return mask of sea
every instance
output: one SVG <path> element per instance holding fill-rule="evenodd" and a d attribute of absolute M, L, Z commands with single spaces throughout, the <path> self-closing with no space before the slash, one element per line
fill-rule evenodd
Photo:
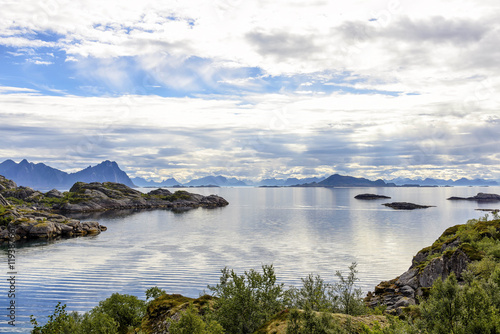
<path fill-rule="evenodd" d="M 448 201 L 451 196 L 469 197 L 480 193 L 500 193 L 500 187 L 421 187 L 365 188 L 257 188 L 251 187 L 215 188 L 191 188 L 185 190 L 206 195 L 217 194 L 229 201 L 229 206 L 214 209 L 172 210 L 131 210 L 82 215 L 74 217 L 89 221 L 97 221 L 109 229 L 96 236 L 16 244 L 15 273 L 15 298 L 8 297 L 11 284 L 5 244 L 1 249 L 0 286 L 0 333 L 30 333 L 30 314 L 43 324 L 59 302 L 65 304 L 68 311 L 87 312 L 115 292 L 134 295 L 144 300 L 147 288 L 157 286 L 167 292 L 193 297 L 210 292 L 206 286 L 218 284 L 221 271 L 225 266 L 241 274 L 251 269 L 260 270 L 263 265 L 273 265 L 279 282 L 287 286 L 300 286 L 301 279 L 310 274 L 319 275 L 327 282 L 335 283 L 337 270 L 347 275 L 349 266 L 355 262 L 359 277 L 358 286 L 365 293 L 372 291 L 379 282 L 397 277 L 408 269 L 415 254 L 421 249 L 432 244 L 446 228 L 485 216 L 486 212 L 476 209 L 500 209 L 500 203 L 478 203 L 474 201 Z M 389 202 L 410 202 L 434 207 L 409 211 L 397 210 L 381 205 Z M 360 193 L 371 193 L 389 196 L 392 199 L 360 200 L 353 198 Z M 15 300 L 15 327 L 8 324 L 11 301 Z M 145 192 L 152 190 L 141 188 Z"/>

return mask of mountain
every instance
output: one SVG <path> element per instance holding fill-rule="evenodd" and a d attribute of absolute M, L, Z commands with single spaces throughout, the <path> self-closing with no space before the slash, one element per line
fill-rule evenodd
<path fill-rule="evenodd" d="M 131 179 L 134 184 L 139 187 L 170 187 L 182 185 L 175 178 L 171 178 L 157 182 L 150 180 L 149 181 L 143 178 L 139 177 L 136 177 Z"/>
<path fill-rule="evenodd" d="M 317 183 L 325 179 L 323 178 L 316 177 L 312 177 L 310 178 L 304 178 L 300 179 L 296 178 L 280 179 L 273 178 L 269 179 L 265 179 L 259 182 L 258 185 L 261 186 L 293 186 L 307 184 L 316 182 Z"/>
<path fill-rule="evenodd" d="M 247 186 L 247 184 L 246 183 L 235 178 L 228 178 L 221 176 L 209 176 L 201 178 L 198 179 L 194 179 L 183 185 L 188 186 L 206 186 L 210 185 L 221 186 Z"/>
<path fill-rule="evenodd" d="M 372 181 L 365 178 L 359 178 L 348 176 L 342 176 L 338 174 L 334 174 L 322 181 L 317 183 L 318 186 L 335 187 L 391 187 L 396 185 L 393 183 L 387 183 L 380 179 L 375 181 Z"/>
<path fill-rule="evenodd" d="M 58 188 L 60 189 L 69 188 L 75 183 L 79 181 L 88 183 L 93 182 L 115 182 L 124 184 L 130 187 L 134 187 L 133 183 L 125 172 L 121 170 L 116 162 L 105 161 L 93 167 L 90 166 L 78 172 L 69 174 L 41 163 L 35 164 L 24 159 L 18 164 L 11 160 L 6 160 L 0 164 L 0 174 L 22 186 L 26 186 L 37 189 L 47 189 Z"/>
<path fill-rule="evenodd" d="M 69 180 L 72 186 L 76 182 L 80 181 L 88 183 L 95 182 L 111 182 L 120 183 L 131 187 L 135 186 L 131 180 L 125 172 L 121 170 L 116 162 L 107 160 L 93 167 L 90 166 L 80 171 L 75 173 L 69 174 Z"/>
<path fill-rule="evenodd" d="M 62 171 L 53 168 L 41 163 L 36 164 L 31 163 L 24 159 L 18 164 L 11 160 L 7 160 L 0 164 L 0 174 L 20 185 L 36 188 L 51 188 L 64 186 L 68 176 L 68 174 Z"/>
<path fill-rule="evenodd" d="M 423 179 L 419 178 L 415 179 L 403 178 L 396 178 L 385 182 L 392 182 L 398 185 L 407 185 L 430 186 L 496 186 L 500 184 L 494 180 L 476 179 L 470 180 L 472 179 L 462 178 L 456 181 L 449 179 L 448 180 L 440 179 L 429 178 Z"/>

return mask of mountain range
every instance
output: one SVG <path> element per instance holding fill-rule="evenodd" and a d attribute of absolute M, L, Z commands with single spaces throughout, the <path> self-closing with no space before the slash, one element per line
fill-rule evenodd
<path fill-rule="evenodd" d="M 76 182 L 115 182 L 124 184 L 130 187 L 167 187 L 184 186 L 188 187 L 207 186 L 233 187 L 238 186 L 298 186 L 321 187 L 382 187 L 405 186 L 496 186 L 499 182 L 492 180 L 462 178 L 458 180 L 446 180 L 429 178 L 423 179 L 396 178 L 389 180 L 378 180 L 374 181 L 364 178 L 358 178 L 350 176 L 344 176 L 337 174 L 324 178 L 315 177 L 311 178 L 265 179 L 259 182 L 243 181 L 233 177 L 229 178 L 222 176 L 207 176 L 195 179 L 183 184 L 172 178 L 167 179 L 157 182 L 139 177 L 131 178 L 120 168 L 116 162 L 107 160 L 93 167 L 91 166 L 75 173 L 67 173 L 41 163 L 34 164 L 25 159 L 18 163 L 8 159 L 0 164 L 0 174 L 22 186 L 28 186 L 39 190 L 56 188 L 61 189 L 68 189 Z"/>
<path fill-rule="evenodd" d="M 6 160 L 0 164 L 0 174 L 22 186 L 26 186 L 40 190 L 56 188 L 61 189 L 69 189 L 75 183 L 79 181 L 90 183 L 91 182 L 115 182 L 124 184 L 130 187 L 134 187 L 133 183 L 126 173 L 120 169 L 117 163 L 107 160 L 93 167 L 91 166 L 75 173 L 67 173 L 40 163 L 35 164 L 24 159 L 19 164 L 11 160 Z"/>
<path fill-rule="evenodd" d="M 500 184 L 495 180 L 473 179 L 462 178 L 454 181 L 450 179 L 446 180 L 442 179 L 427 178 L 423 179 L 419 178 L 415 179 L 403 178 L 396 178 L 388 181 L 400 186 L 404 185 L 409 186 L 496 186 Z"/>

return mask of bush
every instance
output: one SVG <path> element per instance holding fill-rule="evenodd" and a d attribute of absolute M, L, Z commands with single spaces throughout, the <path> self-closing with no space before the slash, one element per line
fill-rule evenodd
<path fill-rule="evenodd" d="M 208 325 L 198 313 L 197 309 L 191 304 L 182 314 L 178 322 L 171 321 L 171 324 L 168 331 L 172 334 L 223 334 L 224 332 L 223 327 L 214 320 L 208 321 Z"/>
<path fill-rule="evenodd" d="M 146 306 L 145 302 L 132 295 L 115 293 L 105 300 L 100 302 L 98 306 L 93 309 L 92 312 L 106 314 L 118 324 L 118 333 L 126 334 L 129 327 L 139 327 L 141 323 L 142 319 L 145 314 Z"/>
<path fill-rule="evenodd" d="M 286 297 L 286 303 L 288 307 L 306 310 L 319 311 L 323 312 L 326 311 L 335 311 L 335 303 L 329 296 L 333 287 L 329 284 L 324 282 L 324 281 L 319 275 L 315 276 L 309 273 L 308 277 L 301 279 L 303 286 L 299 289 L 292 287 L 285 293 Z"/>
<path fill-rule="evenodd" d="M 244 333 L 252 333 L 275 314 L 282 309 L 283 288 L 283 284 L 277 284 L 273 266 L 262 265 L 263 273 L 261 274 L 252 269 L 242 275 L 238 275 L 232 270 L 225 268 L 221 271 L 220 283 L 215 286 L 207 286 L 218 299 L 215 303 L 213 316 L 222 326 L 226 332 L 233 334 Z"/>
<path fill-rule="evenodd" d="M 63 305 L 59 302 L 56 306 L 53 314 L 48 316 L 48 322 L 43 326 L 39 326 L 39 325 L 36 319 L 32 314 L 30 317 L 30 322 L 34 327 L 31 333 L 34 334 L 72 334 L 76 332 L 78 327 L 78 317 L 76 313 L 73 315 L 68 314 L 66 310 L 66 305 Z"/>

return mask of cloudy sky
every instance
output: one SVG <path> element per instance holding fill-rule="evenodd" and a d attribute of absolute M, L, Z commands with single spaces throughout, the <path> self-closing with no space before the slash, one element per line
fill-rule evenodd
<path fill-rule="evenodd" d="M 174 177 L 182 181 L 193 177 L 219 174 L 249 179 L 320 176 L 336 173 L 372 178 L 415 177 L 459 178 L 464 177 L 500 178 L 500 3 L 496 0 L 428 1 L 385 0 L 380 1 L 286 0 L 261 1 L 225 0 L 206 1 L 200 0 L 135 1 L 113 0 L 3 0 L 0 27 L 0 159 L 37 161 L 70 172 L 106 160 L 114 160 L 132 176 L 160 179 Z"/>

